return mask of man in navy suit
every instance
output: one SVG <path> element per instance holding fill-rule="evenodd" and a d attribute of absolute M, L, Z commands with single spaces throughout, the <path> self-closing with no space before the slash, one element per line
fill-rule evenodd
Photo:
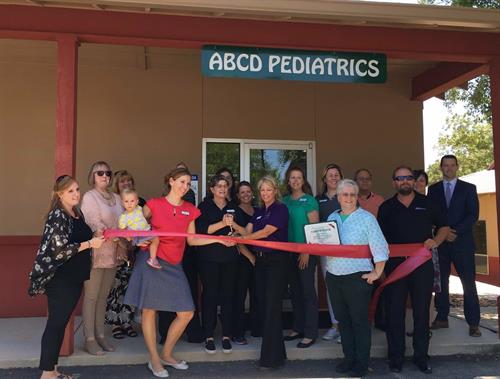
<path fill-rule="evenodd" d="M 462 283 L 464 294 L 464 311 L 466 320 L 469 325 L 469 335 L 475 337 L 482 336 L 479 328 L 480 310 L 475 281 L 475 247 L 473 235 L 473 227 L 478 220 L 479 210 L 479 202 L 475 185 L 457 179 L 458 163 L 457 158 L 453 155 L 446 155 L 441 158 L 440 166 L 443 176 L 443 180 L 429 187 L 428 196 L 431 202 L 440 206 L 447 217 L 448 224 L 450 228 L 446 241 L 439 246 L 439 260 L 441 276 L 441 293 L 436 293 L 435 300 L 437 315 L 432 325 L 432 329 L 448 328 L 449 300 L 449 279 L 452 262 Z"/>

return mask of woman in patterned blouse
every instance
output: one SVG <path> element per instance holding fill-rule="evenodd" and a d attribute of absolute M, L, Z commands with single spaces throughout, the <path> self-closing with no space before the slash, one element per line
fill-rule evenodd
<path fill-rule="evenodd" d="M 32 270 L 29 276 L 30 280 L 29 295 L 33 296 L 46 293 L 48 303 L 48 320 L 42 337 L 41 346 L 40 368 L 43 372 L 40 379 L 63 378 L 73 378 L 57 371 L 56 367 L 65 329 L 70 316 L 74 309 L 82 292 L 83 282 L 89 278 L 90 273 L 91 249 L 100 247 L 104 241 L 103 237 L 94 237 L 90 228 L 85 222 L 83 215 L 77 207 L 80 201 L 80 192 L 78 184 L 71 176 L 63 175 L 58 178 L 54 184 L 52 199 L 46 220 L 42 238 Z"/>

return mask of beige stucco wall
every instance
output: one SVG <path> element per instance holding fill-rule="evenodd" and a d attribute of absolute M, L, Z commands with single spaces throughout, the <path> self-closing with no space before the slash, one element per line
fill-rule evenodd
<path fill-rule="evenodd" d="M 384 85 L 357 85 L 255 80 L 201 78 L 199 51 L 148 48 L 146 52 L 141 47 L 81 45 L 79 63 L 77 175 L 84 190 L 87 171 L 92 161 L 105 160 L 110 162 L 113 170 L 126 168 L 135 175 L 139 190 L 144 197 L 156 196 L 162 189 L 162 178 L 166 171 L 181 159 L 195 172 L 201 174 L 202 138 L 234 138 L 304 140 L 316 140 L 316 163 L 318 176 L 325 163 L 338 162 L 349 176 L 361 165 L 373 170 L 377 192 L 391 194 L 390 172 L 395 165 L 403 163 L 423 167 L 422 103 L 409 101 L 410 79 L 419 69 L 418 65 L 399 64 L 390 66 L 388 83 Z M 2 198 L 15 199 L 0 205 L 3 214 L 11 215 L 8 220 L 3 216 L 0 222 L 0 235 L 19 234 L 38 234 L 41 228 L 40 221 L 45 209 L 53 175 L 55 108 L 55 48 L 51 45 L 33 41 L 26 46 L 17 41 L 0 41 L 0 132 L 0 174 L 12 183 L 24 183 L 18 187 L 0 186 Z M 12 141 L 22 141 L 26 148 L 20 150 Z"/>
<path fill-rule="evenodd" d="M 480 210 L 479 219 L 486 221 L 487 252 L 489 257 L 498 257 L 499 254 L 497 223 L 496 198 L 496 193 L 485 193 L 483 194 L 479 194 Z"/>

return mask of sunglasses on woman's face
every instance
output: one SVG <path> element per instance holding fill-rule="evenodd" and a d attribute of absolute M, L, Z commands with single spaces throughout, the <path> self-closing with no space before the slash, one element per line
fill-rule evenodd
<path fill-rule="evenodd" d="M 97 176 L 101 177 L 105 175 L 109 177 L 111 177 L 112 173 L 112 171 L 104 171 L 100 170 L 95 172 L 95 174 L 97 174 Z"/>

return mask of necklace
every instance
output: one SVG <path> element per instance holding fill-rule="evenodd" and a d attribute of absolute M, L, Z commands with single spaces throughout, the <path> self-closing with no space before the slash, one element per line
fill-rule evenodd
<path fill-rule="evenodd" d="M 97 191 L 105 201 L 106 202 L 108 206 L 114 206 L 116 203 L 115 197 L 110 193 L 106 191 L 106 193 L 100 192 L 102 191 L 97 190 Z"/>

